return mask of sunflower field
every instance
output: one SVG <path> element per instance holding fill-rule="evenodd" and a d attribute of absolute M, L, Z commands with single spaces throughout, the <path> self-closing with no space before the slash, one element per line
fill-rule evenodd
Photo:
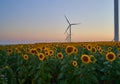
<path fill-rule="evenodd" d="M 26 44 L 6 45 L 0 45 L 0 84 L 120 84 L 120 42 L 73 42 L 69 43 L 46 43 Z"/>

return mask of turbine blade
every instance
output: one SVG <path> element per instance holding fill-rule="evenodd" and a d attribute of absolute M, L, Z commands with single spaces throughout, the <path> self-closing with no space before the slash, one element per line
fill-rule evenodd
<path fill-rule="evenodd" d="M 70 33 L 66 32 L 67 35 L 70 35 L 68 34 Z"/>
<path fill-rule="evenodd" d="M 69 36 L 68 34 L 67 37 L 66 36 L 65 40 L 68 40 Z"/>
<path fill-rule="evenodd" d="M 70 24 L 73 25 L 78 25 L 82 23 L 72 23 L 74 24 Z"/>
<path fill-rule="evenodd" d="M 69 25 L 65 31 L 65 33 L 66 33 L 68 29 L 69 29 L 71 25 Z"/>
<path fill-rule="evenodd" d="M 70 23 L 66 16 L 65 15 L 66 20 L 68 23 L 69 25 Z"/>

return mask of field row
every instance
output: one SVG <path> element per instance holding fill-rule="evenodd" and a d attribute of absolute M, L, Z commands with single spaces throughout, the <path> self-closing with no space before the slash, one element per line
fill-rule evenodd
<path fill-rule="evenodd" d="M 0 83 L 15 84 L 76 84 L 80 83 L 85 84 L 113 84 L 118 84 L 120 79 L 120 42 L 77 42 L 75 43 L 45 43 L 27 44 L 7 45 L 1 45 L 0 48 Z"/>

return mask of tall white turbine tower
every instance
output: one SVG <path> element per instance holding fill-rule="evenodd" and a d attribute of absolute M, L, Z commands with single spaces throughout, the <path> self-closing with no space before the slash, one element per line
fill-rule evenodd
<path fill-rule="evenodd" d="M 118 0 L 114 0 L 114 41 L 119 41 L 119 4 Z"/>
<path fill-rule="evenodd" d="M 67 35 L 66 40 L 69 42 L 71 42 L 71 26 L 73 25 L 77 25 L 81 23 L 73 23 L 71 24 L 65 15 L 66 20 L 68 23 L 69 24 L 66 30 L 65 29 L 65 33 L 67 33 Z M 68 34 L 67 32 L 69 28 L 69 32 Z"/>

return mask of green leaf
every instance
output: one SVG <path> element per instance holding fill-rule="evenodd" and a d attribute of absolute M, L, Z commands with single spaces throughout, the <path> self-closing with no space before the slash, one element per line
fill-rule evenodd
<path fill-rule="evenodd" d="M 62 79 L 64 77 L 64 73 L 60 73 L 58 77 L 58 80 Z"/>
<path fill-rule="evenodd" d="M 66 65 L 62 65 L 61 70 L 61 72 L 64 72 L 67 66 Z"/>
<path fill-rule="evenodd" d="M 118 75 L 120 75 L 120 71 L 117 70 L 116 73 Z"/>

